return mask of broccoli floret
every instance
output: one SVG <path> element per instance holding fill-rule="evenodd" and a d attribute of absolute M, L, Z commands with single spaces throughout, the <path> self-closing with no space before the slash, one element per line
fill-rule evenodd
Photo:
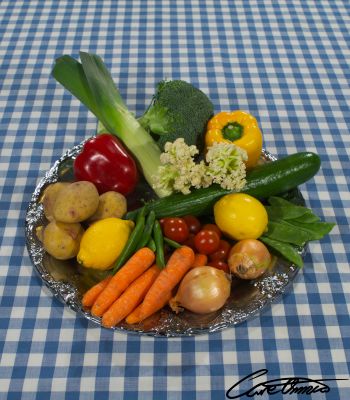
<path fill-rule="evenodd" d="M 181 80 L 172 80 L 168 81 L 162 81 L 157 85 L 156 92 L 149 107 L 143 116 L 139 120 L 142 126 L 151 133 L 155 135 L 160 135 L 156 142 L 162 151 L 166 142 L 174 142 L 178 137 L 183 137 L 187 145 L 195 145 L 201 149 L 203 143 L 202 139 L 207 123 L 212 116 L 214 111 L 213 105 L 207 96 L 201 91 L 189 83 Z"/>

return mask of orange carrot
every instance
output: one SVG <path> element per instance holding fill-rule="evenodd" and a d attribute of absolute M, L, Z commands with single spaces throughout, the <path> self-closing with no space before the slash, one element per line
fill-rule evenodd
<path fill-rule="evenodd" d="M 159 310 L 159 304 L 163 303 L 165 297 L 180 281 L 193 264 L 195 256 L 193 250 L 186 246 L 182 246 L 174 251 L 167 262 L 166 267 L 162 270 L 153 284 L 147 293 L 141 305 L 138 323 L 153 314 L 154 312 Z"/>
<path fill-rule="evenodd" d="M 83 296 L 82 301 L 82 305 L 85 307 L 90 307 L 92 306 L 99 295 L 104 289 L 112 278 L 112 276 L 107 276 L 107 277 L 95 285 L 90 288 Z"/>
<path fill-rule="evenodd" d="M 144 247 L 137 251 L 111 279 L 106 287 L 97 298 L 91 310 L 92 315 L 100 317 L 108 309 L 127 287 L 147 269 L 152 265 L 155 259 L 155 253 L 147 247 Z"/>
<path fill-rule="evenodd" d="M 133 312 L 128 315 L 126 319 L 125 319 L 128 324 L 135 324 L 143 320 L 143 319 L 140 318 L 140 312 L 142 304 L 142 302 Z M 153 310 L 153 314 L 155 313 L 165 306 L 169 301 L 172 297 L 172 293 L 170 292 L 166 292 L 168 293 L 164 293 L 163 299 L 159 303 L 155 309 Z"/>
<path fill-rule="evenodd" d="M 134 281 L 122 294 L 103 315 L 102 320 L 102 325 L 105 327 L 113 327 L 121 321 L 135 309 L 141 302 L 149 289 L 161 271 L 156 265 L 154 265 L 147 270 Z"/>
<path fill-rule="evenodd" d="M 196 252 L 194 261 L 191 267 L 192 268 L 200 267 L 202 266 L 206 266 L 208 261 L 208 259 L 207 255 L 198 253 L 197 254 Z"/>

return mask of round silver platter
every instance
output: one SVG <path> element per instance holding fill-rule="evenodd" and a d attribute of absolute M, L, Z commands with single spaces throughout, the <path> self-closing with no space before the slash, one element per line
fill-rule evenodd
<path fill-rule="evenodd" d="M 225 306 L 217 312 L 205 315 L 199 315 L 186 311 L 176 315 L 167 307 L 138 325 L 129 325 L 122 323 L 112 329 L 118 331 L 153 336 L 173 337 L 182 336 L 190 336 L 220 331 L 228 327 L 236 325 L 256 315 L 266 308 L 291 286 L 300 268 L 276 257 L 269 271 L 259 279 L 251 281 L 233 280 L 231 294 Z M 25 225 L 27 249 L 35 270 L 54 296 L 80 316 L 96 324 L 101 325 L 100 319 L 92 316 L 89 311 L 82 307 L 81 300 L 83 293 L 90 287 L 102 279 L 107 273 L 81 267 L 74 259 L 66 261 L 59 261 L 50 256 L 45 252 L 41 243 L 36 236 L 36 227 L 47 224 L 40 199 L 44 189 L 48 184 L 60 181 L 72 181 L 74 178 L 72 174 L 72 164 L 75 157 L 81 151 L 84 141 L 65 153 L 50 169 L 36 187 L 27 210 Z M 141 182 L 135 192 L 128 199 L 128 205 L 135 208 L 141 200 L 148 200 L 152 198 L 153 194 L 149 186 Z M 300 204 L 305 203 L 299 190 L 295 190 L 292 196 L 294 201 Z M 264 149 L 262 156 L 262 162 L 268 162 L 277 159 Z M 304 255 L 306 249 L 302 248 L 300 253 Z"/>

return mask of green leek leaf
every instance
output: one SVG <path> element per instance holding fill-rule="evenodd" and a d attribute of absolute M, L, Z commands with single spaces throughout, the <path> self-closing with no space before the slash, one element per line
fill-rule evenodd
<path fill-rule="evenodd" d="M 97 111 L 97 106 L 93 95 L 90 89 L 87 81 L 81 64 L 77 61 L 68 55 L 64 55 L 64 56 L 57 58 L 54 66 L 52 72 L 53 77 L 75 96 L 78 99 L 94 114 L 96 115 Z"/>
<path fill-rule="evenodd" d="M 108 132 L 119 137 L 138 161 L 143 174 L 150 186 L 154 188 L 154 177 L 157 175 L 160 164 L 160 150 L 156 143 L 151 136 L 140 124 L 134 116 L 127 108 L 108 70 L 100 57 L 96 55 L 83 52 L 80 53 L 81 63 L 68 56 L 58 58 L 52 72 L 55 79 L 59 82 L 83 103 L 97 118 L 101 122 Z M 172 193 L 161 189 L 155 189 L 158 196 L 163 197 Z"/>

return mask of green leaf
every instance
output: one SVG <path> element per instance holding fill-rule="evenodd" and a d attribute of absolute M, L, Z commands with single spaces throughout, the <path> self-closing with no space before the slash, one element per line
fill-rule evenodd
<path fill-rule="evenodd" d="M 312 214 L 311 210 L 307 208 L 302 206 L 296 205 L 288 201 L 278 197 L 269 197 L 268 202 L 272 205 L 266 207 L 270 217 L 271 214 L 271 218 L 275 219 L 279 218 L 284 219 L 291 219 L 298 218 L 306 214 Z"/>
<path fill-rule="evenodd" d="M 319 240 L 321 239 L 332 230 L 335 225 L 334 223 L 322 222 L 307 223 L 303 223 L 296 221 L 288 221 L 302 232 L 301 231 L 307 232 L 310 236 L 310 240 Z"/>
<path fill-rule="evenodd" d="M 268 214 L 269 220 L 273 220 L 277 221 L 282 220 L 286 220 L 298 218 L 302 218 L 304 216 L 312 214 L 311 211 L 303 207 L 297 206 L 293 206 L 296 208 L 290 207 L 289 207 L 267 206 L 265 206 L 265 208 Z"/>
<path fill-rule="evenodd" d="M 76 97 L 92 112 L 96 115 L 97 111 L 97 106 L 93 95 L 90 89 L 83 69 L 81 64 L 77 61 L 68 55 L 64 55 L 64 56 L 57 58 L 54 66 L 52 72 L 52 76 Z"/>
<path fill-rule="evenodd" d="M 281 220 L 277 222 L 273 221 L 269 221 L 268 226 L 268 231 L 263 235 L 267 237 L 281 242 L 293 244 L 300 246 L 304 245 L 310 238 L 310 234 L 285 221 Z"/>
<path fill-rule="evenodd" d="M 266 206 L 269 219 L 268 228 L 267 232 L 259 239 L 283 257 L 301 267 L 304 264 L 296 246 L 302 246 L 309 241 L 314 240 L 318 240 L 322 238 L 331 231 L 335 224 L 325 222 L 321 222 L 319 217 L 314 214 L 311 210 L 306 207 L 296 205 L 282 198 L 273 196 L 268 199 L 270 206 Z"/>
<path fill-rule="evenodd" d="M 310 212 L 305 214 L 300 217 L 296 218 L 293 219 L 294 222 L 309 223 L 317 222 L 320 221 L 320 218 L 316 215 Z"/>
<path fill-rule="evenodd" d="M 118 131 L 123 128 L 122 121 L 120 118 L 114 118 L 117 111 L 124 113 L 126 117 L 129 112 L 120 95 L 108 70 L 100 57 L 96 55 L 83 52 L 80 52 L 80 56 L 83 68 L 88 84 L 93 95 L 96 100 L 97 110 L 97 117 L 107 129 L 110 133 L 118 134 Z"/>
<path fill-rule="evenodd" d="M 298 252 L 298 250 L 295 246 L 272 239 L 265 237 L 267 236 L 263 236 L 259 238 L 259 239 L 274 251 L 276 252 L 284 258 L 299 267 L 303 267 L 303 262 L 302 258 Z"/>

